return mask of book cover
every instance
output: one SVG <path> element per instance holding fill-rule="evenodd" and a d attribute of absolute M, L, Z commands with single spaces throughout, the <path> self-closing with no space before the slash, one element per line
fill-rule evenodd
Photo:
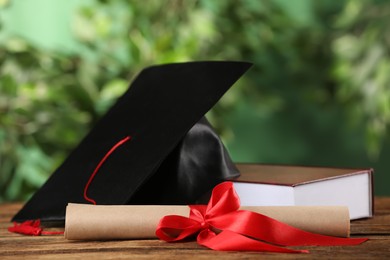
<path fill-rule="evenodd" d="M 348 206 L 350 213 L 350 219 L 357 219 L 373 216 L 373 169 L 358 169 L 336 168 L 293 166 L 253 164 L 237 164 L 241 176 L 232 180 L 235 188 L 241 200 L 242 206 L 318 206 L 322 205 L 335 206 Z"/>

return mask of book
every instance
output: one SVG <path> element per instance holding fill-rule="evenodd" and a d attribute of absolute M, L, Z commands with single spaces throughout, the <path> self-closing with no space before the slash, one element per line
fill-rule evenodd
<path fill-rule="evenodd" d="M 357 169 L 335 168 L 315 167 L 293 166 L 271 165 L 255 164 L 236 164 L 241 174 L 240 177 L 231 180 L 243 206 L 330 206 L 348 206 L 351 220 L 356 219 L 372 217 L 374 212 L 373 203 L 373 169 Z"/>

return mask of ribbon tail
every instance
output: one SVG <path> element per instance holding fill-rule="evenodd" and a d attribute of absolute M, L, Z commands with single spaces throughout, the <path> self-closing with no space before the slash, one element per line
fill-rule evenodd
<path fill-rule="evenodd" d="M 274 244 L 285 246 L 298 246 L 311 245 L 326 246 L 349 245 L 358 245 L 368 240 L 365 238 L 345 238 L 322 235 L 305 231 L 258 213 L 242 210 L 225 215 L 219 219 L 214 219 L 210 224 L 216 228 L 223 230 L 227 230 Z"/>
<path fill-rule="evenodd" d="M 198 235 L 197 240 L 198 244 L 202 245 L 211 249 L 219 251 L 247 251 L 264 252 L 287 253 L 309 253 L 309 250 L 295 250 L 277 246 L 273 245 L 257 240 L 253 239 L 231 231 L 227 230 L 221 231 L 218 235 L 208 229 L 203 231 Z"/>

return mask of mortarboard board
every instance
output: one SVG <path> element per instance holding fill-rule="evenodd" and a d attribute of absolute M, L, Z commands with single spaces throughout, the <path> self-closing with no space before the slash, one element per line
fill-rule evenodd
<path fill-rule="evenodd" d="M 34 219 L 50 222 L 64 221 L 66 205 L 70 202 L 75 203 L 87 203 L 85 193 L 98 204 L 190 204 L 215 185 L 227 178 L 236 177 L 238 173 L 218 136 L 203 116 L 242 75 L 252 64 L 245 62 L 233 62 L 211 61 L 168 64 L 146 68 L 135 79 L 128 90 L 100 120 L 60 166 L 14 217 L 13 221 L 22 221 Z M 91 173 L 95 174 L 91 180 Z"/>

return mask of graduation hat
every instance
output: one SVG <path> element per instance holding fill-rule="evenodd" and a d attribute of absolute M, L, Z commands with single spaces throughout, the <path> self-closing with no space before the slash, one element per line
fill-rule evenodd
<path fill-rule="evenodd" d="M 203 116 L 242 75 L 252 64 L 245 62 L 232 62 L 212 61 L 210 62 L 194 62 L 170 64 L 150 67 L 141 71 L 127 91 L 101 119 L 46 182 L 12 219 L 18 222 L 34 219 L 50 222 L 64 222 L 66 205 L 70 203 L 123 204 L 193 204 L 206 192 L 225 179 L 235 177 L 239 174 L 218 136 Z"/>

